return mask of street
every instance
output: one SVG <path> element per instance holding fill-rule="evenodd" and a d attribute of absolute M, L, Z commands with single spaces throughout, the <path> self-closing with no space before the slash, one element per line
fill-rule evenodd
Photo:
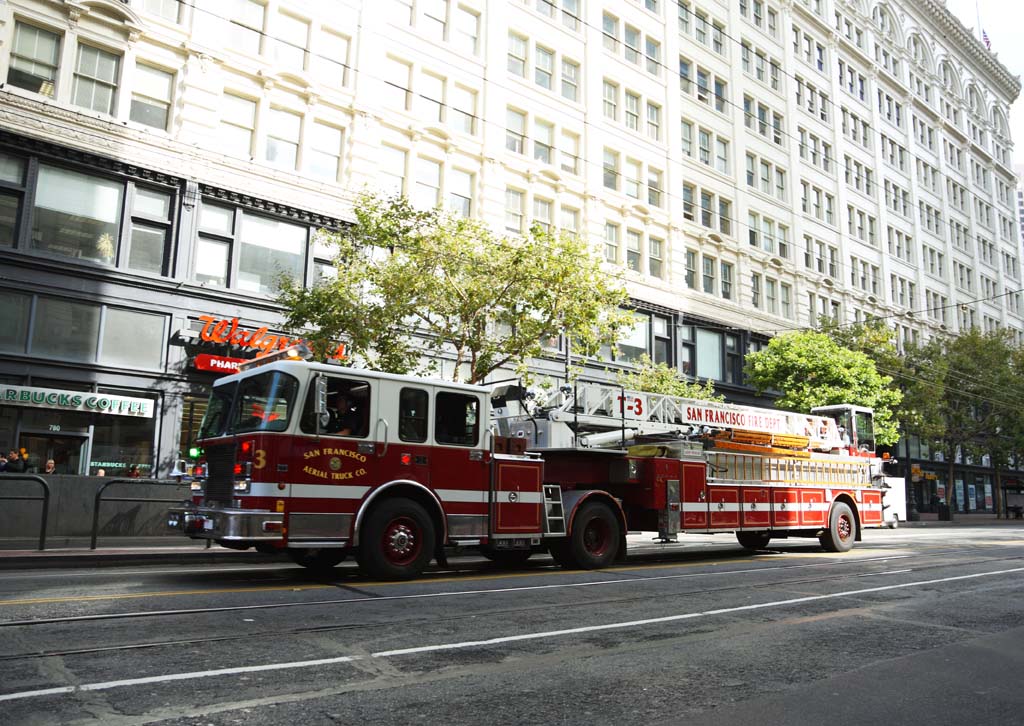
<path fill-rule="evenodd" d="M 501 570 L 476 557 L 457 557 L 413 583 L 373 582 L 359 577 L 347 561 L 329 578 L 317 578 L 290 564 L 122 567 L 0 571 L 0 710 L 4 724 L 358 724 L 395 723 L 505 724 L 820 724 L 828 720 L 909 724 L 1024 724 L 1024 700 L 1018 675 L 1024 668 L 1024 526 L 871 530 L 850 554 L 824 554 L 814 540 L 780 540 L 753 556 L 729 537 L 680 536 L 681 545 L 666 546 L 631 538 L 628 560 L 602 572 L 563 571 L 538 554 L 522 570 Z"/>

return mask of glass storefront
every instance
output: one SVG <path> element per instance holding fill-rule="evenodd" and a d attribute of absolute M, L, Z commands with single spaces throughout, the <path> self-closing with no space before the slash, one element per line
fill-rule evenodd
<path fill-rule="evenodd" d="M 28 396 L 28 400 L 0 404 L 0 446 L 4 453 L 15 448 L 24 451 L 30 473 L 42 471 L 48 459 L 54 459 L 59 474 L 95 475 L 124 476 L 135 466 L 143 478 L 155 472 L 156 456 L 156 434 L 161 410 L 160 396 L 150 391 L 89 386 L 61 380 L 35 379 L 30 387 L 17 380 L 8 379 L 4 383 L 7 390 Z M 124 413 L 114 413 L 115 401 L 136 401 L 135 411 L 126 406 Z M 148 402 L 149 417 L 137 414 L 144 402 Z"/>

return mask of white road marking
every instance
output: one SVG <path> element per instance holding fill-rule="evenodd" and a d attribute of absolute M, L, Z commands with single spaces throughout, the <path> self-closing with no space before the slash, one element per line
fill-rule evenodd
<path fill-rule="evenodd" d="M 659 617 L 500 637 L 490 639 L 428 645 L 374 652 L 367 656 L 358 655 L 217 669 L 84 684 L 18 692 L 0 695 L 0 701 L 10 701 L 80 692 L 110 690 L 116 688 L 260 672 L 306 668 L 347 663 L 370 658 L 387 658 L 408 655 L 484 647 L 524 641 L 548 639 L 580 634 L 623 629 L 764 609 L 782 607 L 806 603 L 930 585 L 1024 572 L 1023 567 L 1017 568 L 832 593 Z"/>
<path fill-rule="evenodd" d="M 559 583 L 513 587 L 386 596 L 372 596 L 351 598 L 218 607 L 112 613 L 10 621 L 0 620 L 0 627 L 30 625 L 54 622 L 90 621 L 204 613 L 275 609 L 302 606 L 354 604 L 434 598 L 445 598 L 472 595 L 483 595 L 540 590 L 567 589 L 610 585 L 633 584 L 700 577 L 721 577 L 744 574 L 826 567 L 868 562 L 886 562 L 893 559 L 909 558 L 909 555 L 891 555 L 883 557 L 865 558 L 852 561 L 818 563 L 732 570 L 717 572 L 690 573 L 569 583 Z M 629 573 L 630 567 L 616 571 Z M 217 590 L 209 593 L 217 595 Z"/>

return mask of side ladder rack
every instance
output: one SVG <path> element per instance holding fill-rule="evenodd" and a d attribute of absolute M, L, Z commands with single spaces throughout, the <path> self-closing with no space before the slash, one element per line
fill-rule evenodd
<path fill-rule="evenodd" d="M 556 484 L 543 484 L 543 490 L 545 513 L 545 534 L 565 534 L 566 532 L 564 511 L 561 487 Z"/>

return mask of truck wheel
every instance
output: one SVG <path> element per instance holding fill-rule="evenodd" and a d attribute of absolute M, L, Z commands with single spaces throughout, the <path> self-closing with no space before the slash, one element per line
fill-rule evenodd
<path fill-rule="evenodd" d="M 771 534 L 767 532 L 736 532 L 736 536 L 739 543 L 742 547 L 751 550 L 758 550 L 765 549 L 768 545 L 771 538 Z"/>
<path fill-rule="evenodd" d="M 531 549 L 505 550 L 496 550 L 489 547 L 483 547 L 481 551 L 482 556 L 492 561 L 500 566 L 514 568 L 523 566 L 533 553 Z"/>
<path fill-rule="evenodd" d="M 605 502 L 585 502 L 574 517 L 572 532 L 558 544 L 552 547 L 552 557 L 563 567 L 586 569 L 598 569 L 608 566 L 617 557 L 620 541 L 619 522 L 611 508 Z"/>
<path fill-rule="evenodd" d="M 853 546 L 857 531 L 857 525 L 852 511 L 848 505 L 842 502 L 838 502 L 833 505 L 830 513 L 828 529 L 819 537 L 819 541 L 824 549 L 831 552 L 848 552 Z"/>
<path fill-rule="evenodd" d="M 287 553 L 293 562 L 312 571 L 324 573 L 328 572 L 345 559 L 347 551 L 341 548 L 288 548 Z"/>
<path fill-rule="evenodd" d="M 413 501 L 401 497 L 384 501 L 372 510 L 363 523 L 357 559 L 363 574 L 382 579 L 410 579 L 420 575 L 434 555 L 435 531 L 433 522 L 423 507 Z"/>

